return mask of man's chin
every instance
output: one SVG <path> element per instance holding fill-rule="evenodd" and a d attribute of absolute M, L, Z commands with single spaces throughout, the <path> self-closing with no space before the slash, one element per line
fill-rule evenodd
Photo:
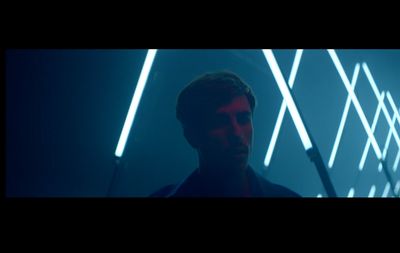
<path fill-rule="evenodd" d="M 220 156 L 215 160 L 214 164 L 218 166 L 216 167 L 236 168 L 244 168 L 248 166 L 248 154 L 246 153 L 240 153 L 238 154 L 232 154 L 224 156 Z"/>
<path fill-rule="evenodd" d="M 247 155 L 244 155 L 240 156 L 235 156 L 235 157 L 231 159 L 230 166 L 231 167 L 239 169 L 243 169 L 247 167 L 248 165 L 248 159 Z"/>

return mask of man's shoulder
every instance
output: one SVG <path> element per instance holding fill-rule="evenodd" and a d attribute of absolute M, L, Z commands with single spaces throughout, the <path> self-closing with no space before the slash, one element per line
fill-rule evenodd
<path fill-rule="evenodd" d="M 149 197 L 186 197 L 194 195 L 198 195 L 196 191 L 196 186 L 198 186 L 198 179 L 197 175 L 196 170 L 189 175 L 178 183 L 166 185 L 150 195 Z"/>
<path fill-rule="evenodd" d="M 292 190 L 284 186 L 270 182 L 269 183 L 273 193 L 273 197 L 286 197 L 299 198 L 302 196 Z"/>
<path fill-rule="evenodd" d="M 254 173 L 260 183 L 263 192 L 266 197 L 287 197 L 298 198 L 302 196 L 292 190 L 282 185 L 274 183 L 270 181 L 264 177 L 259 174 L 255 172 L 256 173 Z"/>

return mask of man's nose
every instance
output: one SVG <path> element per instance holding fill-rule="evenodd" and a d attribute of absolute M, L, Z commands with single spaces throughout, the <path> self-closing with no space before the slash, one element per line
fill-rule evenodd
<path fill-rule="evenodd" d="M 228 136 L 229 143 L 232 145 L 243 145 L 245 141 L 244 138 L 243 132 L 240 125 L 236 122 L 231 124 L 231 128 L 229 133 Z"/>
<path fill-rule="evenodd" d="M 242 138 L 243 137 L 243 133 L 241 125 L 238 123 L 236 119 L 232 119 L 231 122 L 231 133 L 233 136 Z"/>

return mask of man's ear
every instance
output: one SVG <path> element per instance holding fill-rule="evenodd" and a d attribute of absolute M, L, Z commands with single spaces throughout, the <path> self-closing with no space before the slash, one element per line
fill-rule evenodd
<path fill-rule="evenodd" d="M 195 130 L 192 128 L 185 127 L 183 130 L 184 131 L 184 135 L 189 144 L 195 149 L 198 149 L 200 146 L 200 142 L 201 138 L 199 132 Z"/>

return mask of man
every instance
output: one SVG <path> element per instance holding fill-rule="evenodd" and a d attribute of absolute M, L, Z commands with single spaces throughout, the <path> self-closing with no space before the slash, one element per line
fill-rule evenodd
<path fill-rule="evenodd" d="M 182 126 L 184 135 L 189 144 L 197 151 L 199 163 L 198 168 L 179 184 L 167 186 L 152 194 L 151 197 L 301 197 L 297 194 L 285 187 L 271 183 L 253 170 L 248 164 L 248 158 L 251 151 L 253 139 L 253 124 L 252 119 L 256 101 L 251 88 L 236 75 L 230 72 L 218 72 L 206 74 L 192 81 L 179 95 L 176 108 L 176 115 Z"/>

